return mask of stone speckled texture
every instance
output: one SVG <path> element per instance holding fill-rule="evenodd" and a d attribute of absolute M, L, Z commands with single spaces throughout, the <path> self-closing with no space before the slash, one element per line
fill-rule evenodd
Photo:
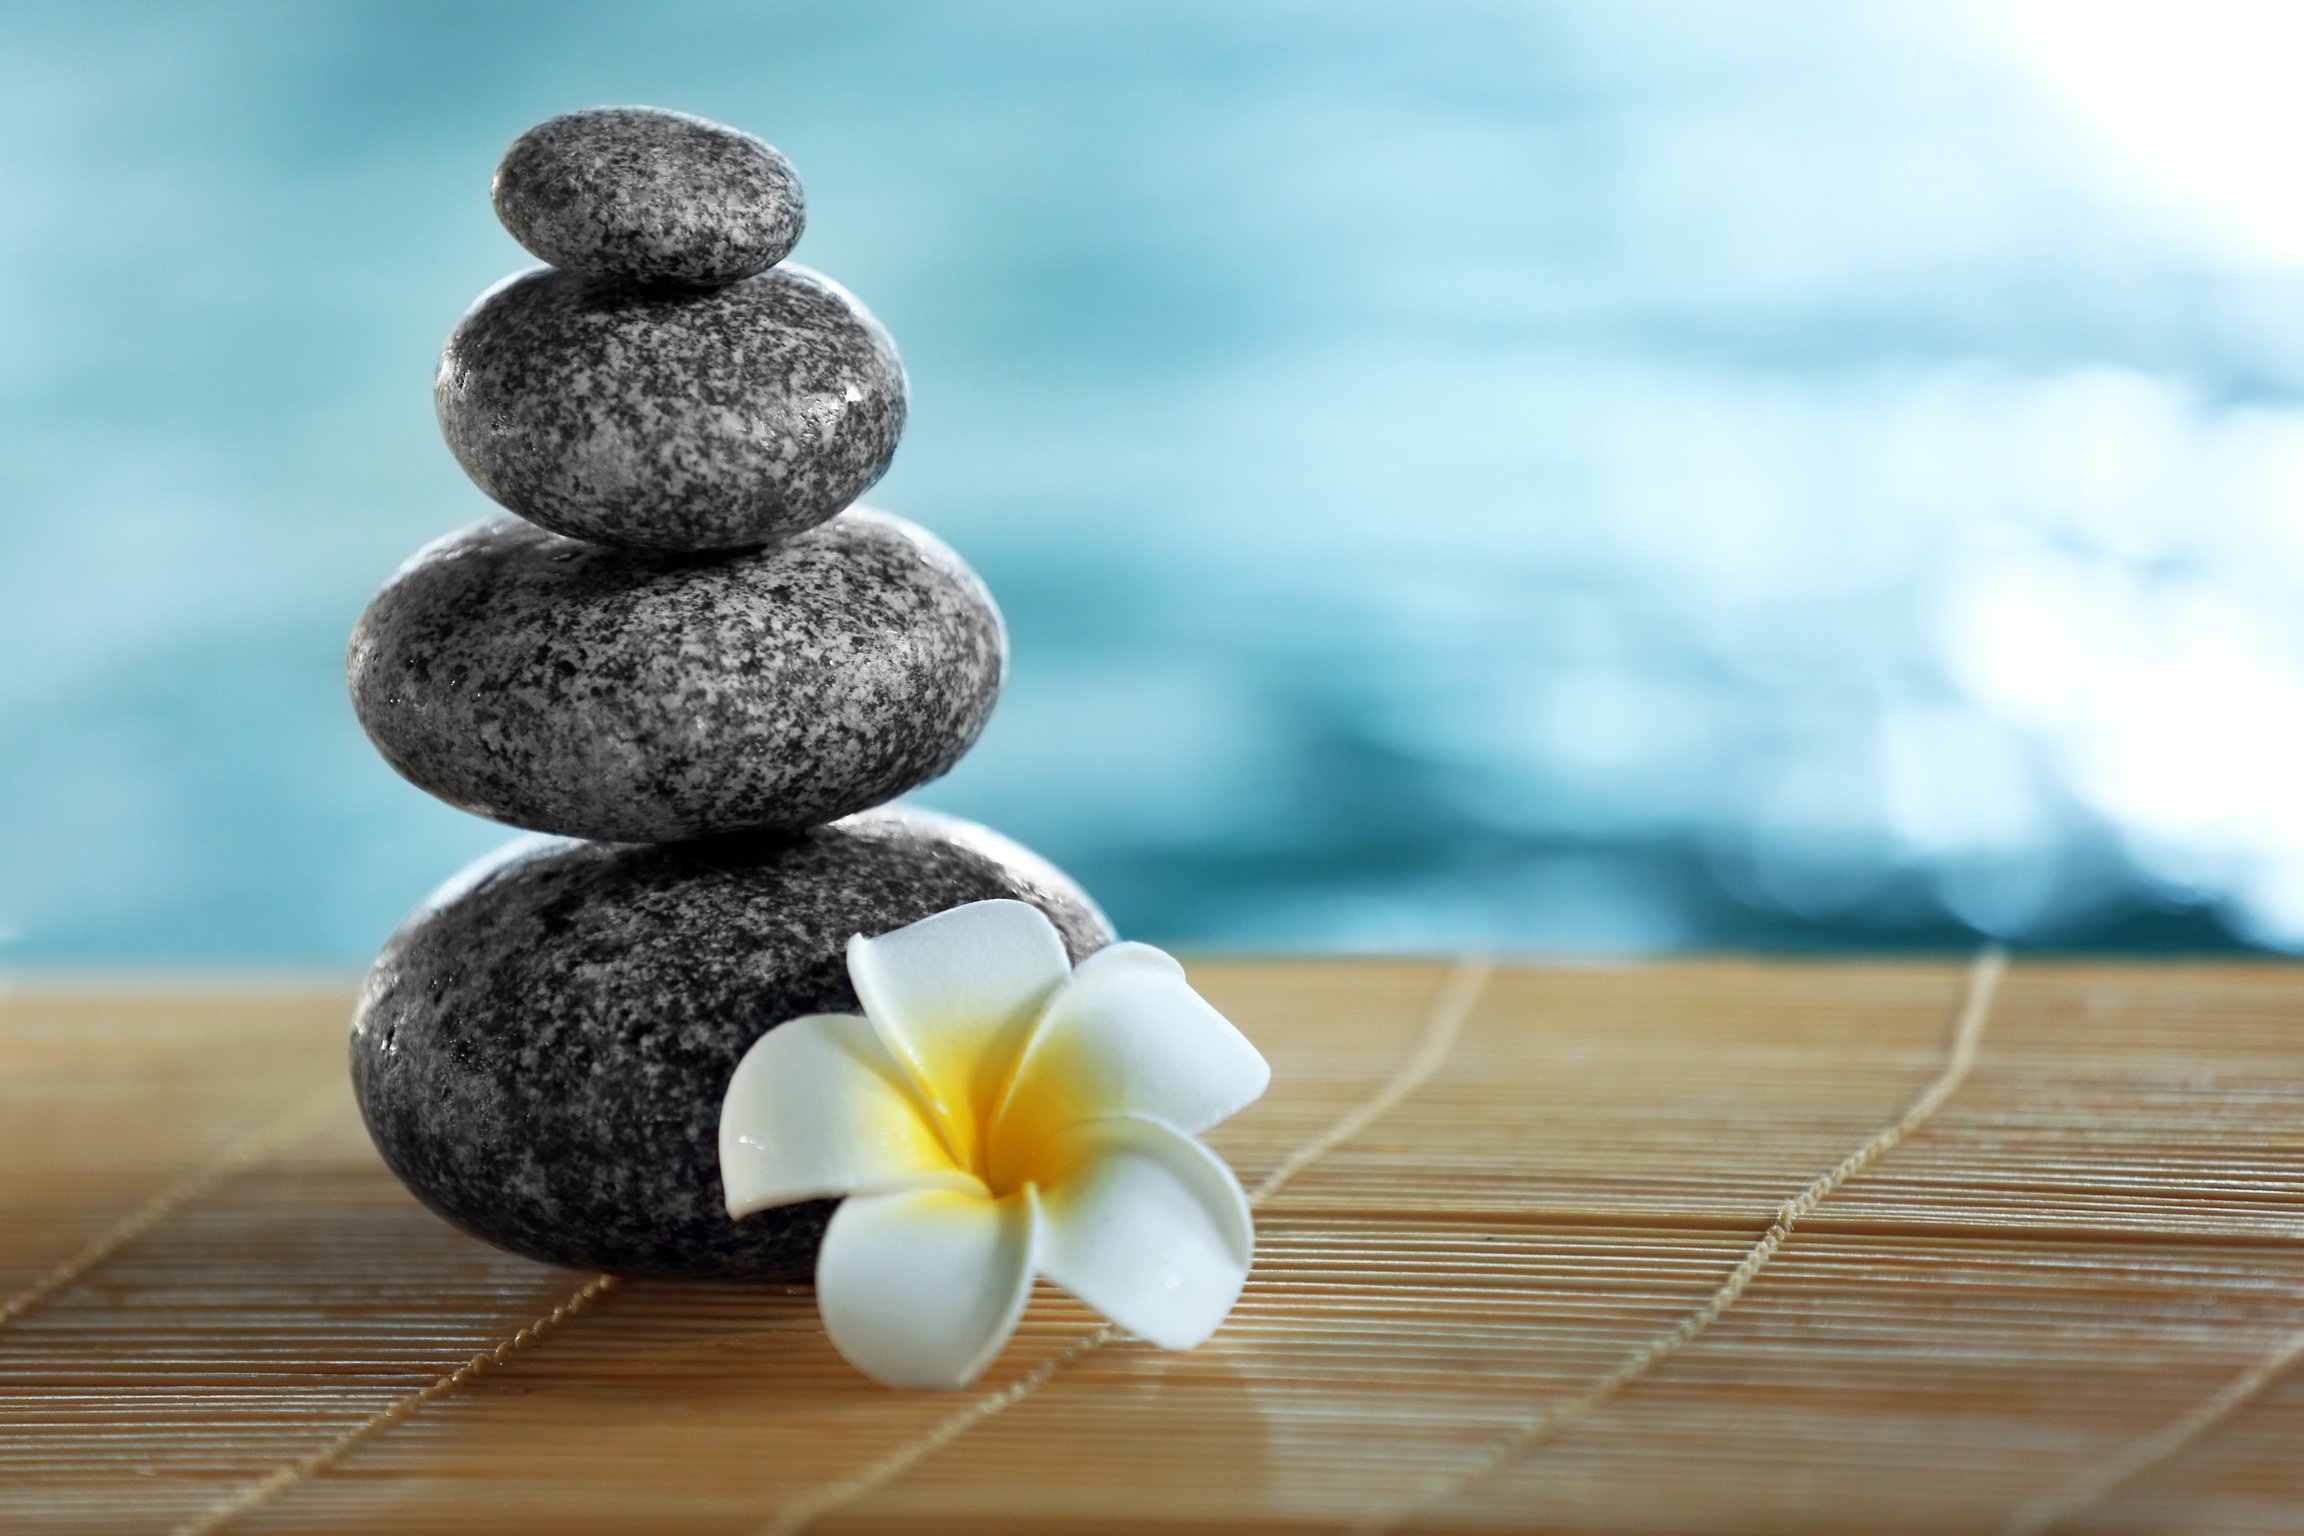
<path fill-rule="evenodd" d="M 977 826 L 919 812 L 880 810 L 804 834 L 659 847 L 580 844 L 526 838 L 464 873 L 403 925 L 383 951 L 362 994 L 350 1037 L 354 1084 L 370 1133 L 388 1165 L 427 1206 L 477 1237 L 543 1261 L 636 1274 L 799 1278 L 809 1274 L 829 1201 L 729 1219 L 717 1171 L 717 1119 L 726 1084 L 739 1058 L 766 1029 L 809 1012 L 857 1012 L 841 949 L 852 933 L 879 934 L 966 901 L 1013 896 L 1034 902 L 1054 919 L 1075 959 L 1111 941 L 1109 927 L 1090 901 L 1053 867 Z"/>
<path fill-rule="evenodd" d="M 521 134 L 501 161 L 493 182 L 493 202 L 504 227 L 531 253 L 551 265 L 582 274 L 651 283 L 718 285 L 753 275 L 779 262 L 799 239 L 805 221 L 802 188 L 791 163 L 775 148 L 749 134 L 688 114 L 645 106 L 588 108 L 551 118 Z"/>
<path fill-rule="evenodd" d="M 892 341 L 867 311 L 839 286 L 798 266 L 784 266 L 711 291 L 648 289 L 543 268 L 516 275 L 486 292 L 458 323 L 445 346 L 434 388 L 440 424 L 457 459 L 480 487 L 505 507 L 556 532 L 630 548 L 695 551 L 759 546 L 801 531 L 839 512 L 882 476 L 895 451 L 906 413 L 906 380 Z"/>
<path fill-rule="evenodd" d="M 491 519 L 441 539 L 412 558 L 372 602 L 354 633 L 348 669 L 355 710 L 379 750 L 405 777 L 454 805 L 517 826 L 610 841 L 661 841 L 764 828 L 799 829 L 877 804 L 947 771 L 979 736 L 1004 678 L 1006 639 L 992 598 L 960 558 L 924 530 L 882 513 L 859 508 L 768 550 L 717 556 L 634 555 L 560 537 L 508 518 Z"/>

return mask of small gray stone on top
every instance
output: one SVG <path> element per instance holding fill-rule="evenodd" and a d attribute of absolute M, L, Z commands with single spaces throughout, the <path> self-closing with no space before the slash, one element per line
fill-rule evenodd
<path fill-rule="evenodd" d="M 356 712 L 381 753 L 409 780 L 459 807 L 519 826 L 607 841 L 663 841 L 763 828 L 798 829 L 878 804 L 948 770 L 977 738 L 996 700 L 1007 660 L 1004 628 L 988 591 L 956 554 L 924 530 L 889 515 L 858 508 L 769 549 L 717 556 L 642 555 L 564 538 L 504 517 L 451 534 L 412 557 L 368 606 L 353 635 L 348 672 Z"/>
<path fill-rule="evenodd" d="M 571 111 L 533 127 L 516 140 L 494 173 L 493 202 L 504 227 L 537 258 L 573 273 L 647 283 L 719 285 L 753 275 L 783 259 L 800 237 L 805 219 L 801 184 L 791 164 L 778 150 L 756 137 L 693 115 L 649 107 L 619 106 Z"/>
<path fill-rule="evenodd" d="M 369 977 L 352 1025 L 351 1066 L 361 1110 L 382 1157 L 424 1204 L 477 1237 L 545 1262 L 632 1273 L 806 1278 L 831 1203 L 813 1202 L 732 1220 L 726 1215 L 717 1162 L 717 1120 L 728 1080 L 741 1056 L 766 1030 L 805 1013 L 858 1011 L 842 950 L 851 934 L 877 935 L 967 901 L 1017 896 L 1049 913 L 1075 960 L 1111 941 L 1111 929 L 1090 900 L 1049 864 L 978 826 L 921 812 L 879 810 L 802 834 L 644 848 L 523 839 L 454 880 L 394 934 Z"/>
<path fill-rule="evenodd" d="M 695 551 L 757 547 L 815 525 L 848 505 L 886 472 L 906 414 L 906 380 L 891 339 L 872 316 L 841 287 L 801 267 L 786 265 L 716 290 L 644 289 L 543 268 L 509 278 L 482 296 L 458 323 L 445 346 L 434 388 L 443 435 L 467 473 L 491 498 L 539 525 L 571 536 L 630 548 Z"/>

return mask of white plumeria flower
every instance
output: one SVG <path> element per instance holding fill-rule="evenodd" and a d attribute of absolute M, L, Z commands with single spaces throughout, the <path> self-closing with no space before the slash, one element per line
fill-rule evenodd
<path fill-rule="evenodd" d="M 1167 1349 L 1190 1349 L 1210 1336 L 1234 1305 L 1253 1258 L 1252 1218 L 1237 1179 L 1195 1136 L 1255 1100 L 1271 1075 L 1257 1049 L 1192 989 L 1174 958 L 1143 943 L 1114 943 L 1072 969 L 1058 933 L 1037 907 L 1008 899 L 959 906 L 881 937 L 851 939 L 846 962 L 866 1015 L 808 1015 L 773 1028 L 742 1059 L 728 1087 L 720 1124 L 721 1175 L 731 1216 L 811 1199 L 845 1195 L 826 1230 L 817 1264 L 818 1303 L 831 1342 L 857 1368 L 889 1385 L 958 1388 L 976 1379 L 1016 1327 L 1037 1272 L 1134 1333 Z"/>

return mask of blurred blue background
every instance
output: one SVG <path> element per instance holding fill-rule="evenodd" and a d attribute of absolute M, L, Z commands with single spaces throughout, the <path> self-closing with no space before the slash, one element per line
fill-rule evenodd
<path fill-rule="evenodd" d="M 876 502 L 933 526 L 981 569 L 1011 618 L 1013 683 L 980 750 L 921 800 L 992 822 L 1071 868 L 1140 937 L 1230 947 L 1614 949 L 1778 945 L 2304 946 L 2304 220 L 2299 12 L 2236 0 L 2087 5 L 2074 0 L 1420 0 L 727 4 L 92 4 L 0 10 L 0 961 L 360 962 L 429 886 L 504 836 L 401 785 L 366 746 L 342 696 L 343 639 L 368 594 L 409 551 L 487 509 L 437 440 L 427 387 L 440 340 L 468 300 L 524 260 L 488 210 L 492 163 L 523 126 L 568 107 L 633 100 L 702 112 L 770 137 L 805 175 L 812 219 L 798 258 L 843 280 L 890 325 L 912 371 L 913 426 Z"/>

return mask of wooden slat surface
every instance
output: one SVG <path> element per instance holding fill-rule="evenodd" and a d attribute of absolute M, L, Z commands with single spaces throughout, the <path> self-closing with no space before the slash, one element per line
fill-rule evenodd
<path fill-rule="evenodd" d="M 692 1532 L 1549 1530 L 1611 1532 L 2304 1532 L 2304 1178 L 2304 969 L 2281 965 L 2015 963 L 1988 1002 L 1971 1073 L 1950 1057 L 1968 963 L 1704 962 L 1485 970 L 1459 962 L 1202 962 L 1194 978 L 1273 1058 L 1273 1092 L 1213 1138 L 1259 1198 L 1259 1264 L 1233 1321 L 1203 1350 L 1174 1356 L 1126 1339 L 1044 1286 L 1008 1354 L 962 1395 L 891 1393 L 853 1375 L 825 1345 L 807 1288 L 597 1281 L 493 1252 L 423 1213 L 368 1150 L 343 1079 L 344 992 L 0 990 L 0 1532 Z M 1884 1138 L 1934 1084 L 1941 1105 Z"/>

